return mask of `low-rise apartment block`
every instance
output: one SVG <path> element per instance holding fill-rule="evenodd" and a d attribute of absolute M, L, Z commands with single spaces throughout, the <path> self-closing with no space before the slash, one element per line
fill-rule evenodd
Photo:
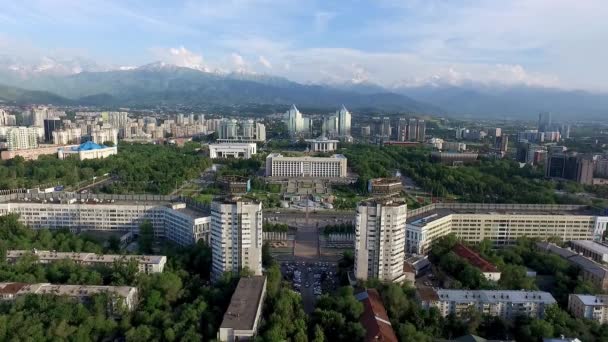
<path fill-rule="evenodd" d="M 602 290 L 608 290 L 608 267 L 605 266 L 583 256 L 571 250 L 564 248 L 562 248 L 552 243 L 544 242 L 537 242 L 536 246 L 540 250 L 550 253 L 556 254 L 563 258 L 572 264 L 580 268 L 583 279 L 589 281 Z"/>
<path fill-rule="evenodd" d="M 608 323 L 608 295 L 597 295 L 575 294 L 569 294 L 568 309 L 574 317 L 593 320 L 601 324 L 604 324 Z"/>
<path fill-rule="evenodd" d="M 565 241 L 572 240 L 599 240 L 606 229 L 608 217 L 599 215 L 592 207 L 577 205 L 500 204 L 445 203 L 436 203 L 417 209 L 408 211 L 406 238 L 406 252 L 411 253 L 423 254 L 429 251 L 433 242 L 439 238 L 452 233 L 466 242 L 477 243 L 485 239 L 493 241 L 496 246 L 512 245 L 520 237 L 533 237 L 543 239 L 557 237 Z"/>
<path fill-rule="evenodd" d="M 0 300 L 12 301 L 21 296 L 24 296 L 29 294 L 42 295 L 62 296 L 72 298 L 80 302 L 87 302 L 95 295 L 99 295 L 104 294 L 109 295 L 112 299 L 111 303 L 112 307 L 110 309 L 115 313 L 121 306 L 130 311 L 136 307 L 138 300 L 138 291 L 136 287 L 120 286 L 101 286 L 79 285 L 58 285 L 46 283 L 39 283 L 31 284 L 10 282 L 8 283 L 0 283 Z"/>
<path fill-rule="evenodd" d="M 443 317 L 453 314 L 458 317 L 472 308 L 476 310 L 480 313 L 498 317 L 508 320 L 514 319 L 518 316 L 524 316 L 532 318 L 543 319 L 546 308 L 557 303 L 550 293 L 538 291 L 490 290 L 457 290 L 443 289 L 421 288 L 417 293 L 418 300 L 425 309 L 432 307 L 437 308 Z"/>
<path fill-rule="evenodd" d="M 277 153 L 272 153 L 266 159 L 266 171 L 265 175 L 268 177 L 273 177 L 296 178 L 300 177 L 323 178 L 341 178 L 347 176 L 347 159 L 344 155 L 336 154 L 330 157 L 286 157 Z"/>
<path fill-rule="evenodd" d="M 577 252 L 599 263 L 608 263 L 608 246 L 602 243 L 594 241 L 584 240 L 574 240 L 569 243 L 572 249 Z"/>
<path fill-rule="evenodd" d="M 38 250 L 35 249 L 31 251 L 27 250 L 9 250 L 6 254 L 7 261 L 13 263 L 28 255 L 32 255 L 36 257 L 39 263 L 46 264 L 65 259 L 71 260 L 78 264 L 85 265 L 103 265 L 110 266 L 115 262 L 128 262 L 134 260 L 138 263 L 139 271 L 146 274 L 157 273 L 162 273 L 167 260 L 166 256 L 154 255 L 101 255 L 93 253 L 62 252 Z"/>
<path fill-rule="evenodd" d="M 267 281 L 265 276 L 251 276 L 241 278 L 233 295 L 227 310 L 224 315 L 222 322 L 219 329 L 217 339 L 222 342 L 248 341 L 256 335 L 260 320 L 266 291 L 266 287 Z"/>
<path fill-rule="evenodd" d="M 3 197 L 4 201 L 0 203 L 0 215 L 18 214 L 21 222 L 34 229 L 68 229 L 75 232 L 82 231 L 105 231 L 138 232 L 140 225 L 145 222 L 151 222 L 156 237 L 165 238 L 180 245 L 188 245 L 193 244 L 202 239 L 209 242 L 210 230 L 210 215 L 180 202 L 170 202 L 162 198 L 156 199 L 152 196 L 148 199 L 132 199 L 127 196 L 123 197 L 119 196 L 105 196 L 113 199 L 86 198 L 72 194 L 51 194 L 14 194 Z"/>
<path fill-rule="evenodd" d="M 481 271 L 486 279 L 492 281 L 496 281 L 500 280 L 501 274 L 497 267 L 482 257 L 477 253 L 469 248 L 460 243 L 459 243 L 454 247 L 453 252 L 460 257 L 466 260 L 468 263 L 477 268 Z"/>

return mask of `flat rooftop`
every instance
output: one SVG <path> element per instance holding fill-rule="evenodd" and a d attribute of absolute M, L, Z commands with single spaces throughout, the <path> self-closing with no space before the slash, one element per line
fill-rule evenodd
<path fill-rule="evenodd" d="M 370 206 L 371 205 L 379 205 L 396 207 L 408 204 L 403 200 L 398 197 L 392 197 L 388 196 L 386 197 L 372 198 L 364 200 L 360 202 L 360 205 Z"/>
<path fill-rule="evenodd" d="M 605 245 L 601 243 L 595 241 L 585 240 L 574 240 L 570 242 L 574 245 L 577 245 L 590 250 L 596 253 L 601 254 L 608 254 L 608 246 Z"/>
<path fill-rule="evenodd" d="M 345 155 L 339 154 L 335 154 L 330 157 L 316 157 L 306 156 L 290 157 L 286 157 L 281 154 L 277 153 L 272 153 L 267 156 L 267 158 L 278 158 L 286 160 L 312 160 L 310 161 L 319 160 L 324 160 L 343 159 L 347 159 Z"/>
<path fill-rule="evenodd" d="M 265 276 L 252 276 L 241 278 L 232 297 L 228 308 L 223 318 L 220 328 L 231 328 L 237 330 L 254 330 L 257 311 L 261 304 L 266 278 Z"/>
<path fill-rule="evenodd" d="M 7 258 L 20 258 L 26 255 L 36 255 L 41 260 L 60 260 L 67 259 L 84 262 L 103 262 L 110 263 L 119 260 L 136 260 L 140 263 L 155 264 L 159 264 L 164 261 L 166 261 L 166 256 L 156 255 L 118 255 L 87 253 L 65 252 L 59 252 L 43 250 L 9 250 L 7 253 Z"/>
<path fill-rule="evenodd" d="M 435 290 L 439 300 L 467 303 L 477 300 L 487 303 L 497 303 L 506 301 L 512 303 L 522 303 L 535 302 L 549 304 L 557 303 L 551 293 L 539 291 L 495 290 L 463 290 L 441 289 Z"/>
<path fill-rule="evenodd" d="M 591 306 L 608 306 L 608 295 L 595 295 L 577 294 L 573 294 L 573 296 L 575 296 L 579 298 L 584 305 Z"/>
<path fill-rule="evenodd" d="M 543 209 L 536 207 L 525 208 L 525 204 L 517 208 L 509 204 L 502 205 L 496 204 L 494 208 L 477 208 L 473 207 L 463 208 L 456 206 L 449 207 L 451 204 L 444 204 L 445 206 L 431 209 L 422 213 L 410 216 L 406 219 L 408 224 L 421 226 L 452 214 L 469 214 L 473 215 L 477 214 L 494 215 L 536 215 L 559 216 L 571 215 L 590 216 L 596 216 L 592 209 L 586 206 L 575 206 L 577 208 L 572 208 L 573 206 L 564 206 L 560 209 L 559 206 L 551 206 L 551 208 Z"/>

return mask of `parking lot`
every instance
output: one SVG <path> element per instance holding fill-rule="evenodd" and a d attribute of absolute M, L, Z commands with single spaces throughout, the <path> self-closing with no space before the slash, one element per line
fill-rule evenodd
<path fill-rule="evenodd" d="M 283 277 L 292 284 L 294 290 L 301 294 L 303 302 L 304 310 L 308 313 L 313 312 L 316 299 L 323 294 L 332 292 L 338 287 L 339 283 L 337 276 L 337 264 L 329 262 L 313 262 L 296 261 L 292 262 L 284 262 L 280 265 Z"/>

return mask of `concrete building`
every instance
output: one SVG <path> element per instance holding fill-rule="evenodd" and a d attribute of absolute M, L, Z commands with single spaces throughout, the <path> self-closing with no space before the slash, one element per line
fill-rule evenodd
<path fill-rule="evenodd" d="M 266 293 L 266 287 L 267 281 L 265 276 L 241 277 L 236 288 L 218 331 L 217 339 L 222 342 L 249 341 L 256 335 L 261 317 L 264 300 Z"/>
<path fill-rule="evenodd" d="M 263 243 L 262 228 L 262 204 L 253 200 L 239 197 L 228 197 L 213 201 L 211 207 L 211 236 L 212 258 L 212 278 L 217 281 L 225 272 L 240 273 L 242 269 L 247 268 L 255 275 L 262 275 L 262 247 Z"/>
<path fill-rule="evenodd" d="M 463 152 L 467 150 L 467 146 L 465 143 L 459 142 L 444 141 L 441 146 L 441 150 L 443 151 L 450 152 L 448 151 L 457 152 Z"/>
<path fill-rule="evenodd" d="M 574 205 L 497 204 L 446 203 L 436 203 L 417 209 L 408 212 L 406 235 L 406 252 L 420 254 L 427 253 L 434 241 L 443 236 L 453 233 L 460 239 L 473 243 L 477 243 L 484 239 L 489 239 L 497 246 L 512 245 L 519 236 L 536 237 L 542 239 L 547 239 L 551 237 L 558 237 L 565 241 L 572 240 L 599 240 L 606 229 L 608 217 L 601 216 L 589 206 Z"/>
<path fill-rule="evenodd" d="M 573 316 L 577 318 L 593 320 L 601 324 L 608 324 L 608 295 L 598 295 L 576 294 L 569 294 L 568 309 Z"/>
<path fill-rule="evenodd" d="M 441 152 L 433 151 L 431 155 L 432 160 L 444 164 L 452 166 L 456 166 L 464 164 L 468 164 L 473 163 L 477 161 L 479 155 L 476 153 L 467 153 L 445 152 Z"/>
<path fill-rule="evenodd" d="M 398 340 L 390 322 L 390 319 L 383 304 L 381 296 L 376 289 L 369 289 L 365 291 L 357 294 L 355 296 L 357 300 L 363 303 L 364 310 L 359 320 L 366 331 L 366 335 L 363 339 L 364 342 L 397 342 Z"/>
<path fill-rule="evenodd" d="M 403 185 L 400 178 L 396 177 L 391 178 L 380 178 L 370 179 L 368 182 L 368 192 L 376 196 L 383 196 L 399 194 L 403 189 Z"/>
<path fill-rule="evenodd" d="M 12 301 L 19 297 L 32 294 L 38 295 L 63 296 L 72 298 L 79 302 L 88 302 L 93 295 L 104 294 L 108 295 L 112 298 L 110 311 L 114 312 L 118 312 L 119 306 L 131 311 L 137 306 L 138 298 L 138 291 L 136 287 L 120 286 L 102 286 L 80 285 L 58 285 L 46 283 L 38 283 L 34 284 L 18 283 L 0 283 L 0 300 Z"/>
<path fill-rule="evenodd" d="M 344 137 L 352 135 L 351 134 L 351 113 L 348 111 L 344 105 L 342 105 L 342 106 L 336 113 L 336 115 L 338 119 L 338 136 Z"/>
<path fill-rule="evenodd" d="M 324 136 L 314 139 L 307 139 L 306 142 L 308 142 L 310 147 L 310 151 L 315 152 L 332 152 L 337 150 L 338 146 L 339 140 L 331 140 Z"/>
<path fill-rule="evenodd" d="M 268 177 L 304 177 L 327 178 L 341 178 L 347 176 L 347 158 L 340 154 L 336 154 L 331 157 L 285 157 L 280 154 L 272 153 L 267 156 L 266 161 L 266 171 L 265 175 Z"/>
<path fill-rule="evenodd" d="M 112 142 L 115 146 L 118 145 L 118 129 L 111 127 L 104 127 L 100 128 L 97 128 L 91 131 L 91 140 L 96 143 L 101 145 L 107 142 Z"/>
<path fill-rule="evenodd" d="M 77 127 L 73 127 L 67 128 L 52 131 L 52 138 L 54 145 L 80 144 L 83 134 L 82 133 L 82 129 Z"/>
<path fill-rule="evenodd" d="M 428 309 L 431 307 L 437 308 L 443 317 L 453 314 L 459 317 L 471 308 L 473 308 L 483 315 L 487 315 L 499 317 L 507 320 L 511 320 L 519 316 L 526 316 L 532 318 L 541 319 L 544 317 L 545 311 L 549 306 L 556 305 L 556 301 L 550 293 L 538 291 L 508 290 L 458 290 L 442 289 L 422 288 L 417 291 L 417 297 L 423 308 Z"/>
<path fill-rule="evenodd" d="M 166 256 L 154 255 L 100 255 L 93 253 L 62 252 L 38 250 L 8 250 L 6 254 L 7 261 L 13 263 L 25 256 L 32 255 L 36 257 L 39 263 L 46 264 L 66 259 L 71 260 L 78 264 L 85 265 L 103 265 L 110 266 L 115 262 L 128 262 L 134 259 L 139 264 L 139 272 L 148 274 L 155 273 L 162 273 L 167 260 Z"/>
<path fill-rule="evenodd" d="M 573 153 L 552 153 L 548 155 L 548 159 L 546 165 L 546 177 L 550 178 L 554 178 L 572 180 L 582 184 L 593 184 L 593 178 L 594 168 L 593 160 L 584 156 Z"/>
<path fill-rule="evenodd" d="M 50 118 L 48 119 L 44 119 L 44 141 L 47 143 L 52 143 L 53 141 L 53 131 L 61 129 L 62 125 L 62 122 L 60 118 Z"/>
<path fill-rule="evenodd" d="M 301 133 L 309 133 L 311 126 L 310 118 L 303 117 L 301 112 L 297 109 L 295 105 L 292 105 L 290 109 L 284 114 L 284 121 L 287 126 L 289 133 L 293 135 Z"/>
<path fill-rule="evenodd" d="M 109 146 L 100 145 L 89 141 L 76 147 L 66 148 L 62 147 L 58 149 L 58 158 L 62 160 L 68 158 L 75 157 L 80 160 L 97 159 L 101 159 L 106 158 L 112 155 L 116 155 L 118 151 L 116 146 L 108 147 Z"/>
<path fill-rule="evenodd" d="M 73 148 L 78 146 L 76 145 L 59 146 L 53 145 L 40 145 L 38 148 L 21 150 L 5 151 L 0 151 L 0 160 L 8 160 L 13 158 L 19 156 L 27 160 L 37 160 L 39 156 L 56 154 L 60 148 L 68 149 Z"/>
<path fill-rule="evenodd" d="M 407 206 L 405 202 L 395 199 L 385 198 L 383 199 L 371 199 L 358 204 L 356 218 L 355 257 L 354 273 L 357 279 L 367 280 L 369 278 L 376 278 L 382 281 L 399 282 L 404 281 L 404 248 L 405 226 L 407 215 Z"/>
<path fill-rule="evenodd" d="M 608 246 L 602 243 L 596 241 L 582 240 L 574 240 L 569 242 L 570 247 L 575 251 L 582 255 L 595 261 L 599 263 L 608 263 Z"/>
<path fill-rule="evenodd" d="M 16 116 L 14 115 L 9 114 L 6 110 L 2 109 L 0 109 L 0 126 L 12 126 L 16 125 Z"/>
<path fill-rule="evenodd" d="M 12 127 L 7 130 L 6 134 L 7 144 L 7 149 L 10 151 L 26 149 L 34 149 L 38 147 L 38 140 L 39 132 L 38 128 L 32 127 Z"/>
<path fill-rule="evenodd" d="M 466 260 L 470 264 L 475 267 L 479 269 L 487 280 L 494 281 L 499 281 L 501 274 L 497 267 L 482 257 L 477 253 L 459 242 L 452 250 L 456 255 Z"/>
<path fill-rule="evenodd" d="M 154 233 L 156 237 L 167 239 L 183 246 L 194 244 L 201 238 L 209 243 L 210 233 L 210 216 L 194 208 L 187 207 L 185 203 L 173 202 L 161 200 L 110 200 L 78 199 L 66 196 L 62 198 L 56 194 L 49 194 L 13 194 L 11 199 L 0 202 L 0 215 L 18 214 L 20 222 L 34 229 L 48 228 L 53 229 L 67 229 L 74 232 L 87 231 L 109 231 L 132 232 L 137 233 L 141 224 L 147 221 L 153 225 Z"/>
<path fill-rule="evenodd" d="M 257 145 L 254 143 L 224 143 L 220 144 L 209 144 L 210 157 L 211 159 L 220 158 L 248 159 L 257 153 Z"/>
<path fill-rule="evenodd" d="M 582 277 L 583 279 L 592 283 L 597 287 L 603 290 L 608 290 L 608 269 L 607 267 L 568 249 L 562 248 L 552 243 L 544 242 L 537 242 L 536 245 L 539 250 L 549 253 L 552 253 L 558 255 L 573 265 L 574 265 L 581 269 Z"/>

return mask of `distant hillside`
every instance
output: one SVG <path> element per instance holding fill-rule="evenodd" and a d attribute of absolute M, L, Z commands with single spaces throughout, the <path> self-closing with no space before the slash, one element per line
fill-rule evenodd
<path fill-rule="evenodd" d="M 37 91 L 27 90 L 15 87 L 3 85 L 0 85 L 0 101 L 21 104 L 35 103 L 44 104 L 51 104 L 64 105 L 72 103 L 72 101 L 68 99 L 46 91 Z"/>

